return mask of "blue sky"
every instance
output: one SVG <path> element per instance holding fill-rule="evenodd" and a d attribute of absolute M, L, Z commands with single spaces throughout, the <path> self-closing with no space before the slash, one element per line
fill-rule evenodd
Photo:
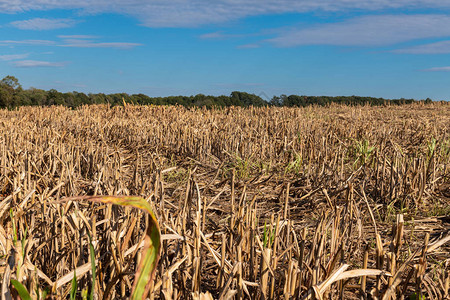
<path fill-rule="evenodd" d="M 424 0 L 249 0 L 245 1 L 235 0 L 177 0 L 173 1 L 151 0 L 83 0 L 79 1 L 53 0 L 0 0 L 0 78 L 9 75 L 16 76 L 24 88 L 34 87 L 48 90 L 52 88 L 62 91 L 143 93 L 152 96 L 207 94 L 218 95 L 240 90 L 270 98 L 274 95 L 287 94 L 312 95 L 356 95 L 392 98 L 431 98 L 437 100 L 450 98 L 450 1 Z"/>

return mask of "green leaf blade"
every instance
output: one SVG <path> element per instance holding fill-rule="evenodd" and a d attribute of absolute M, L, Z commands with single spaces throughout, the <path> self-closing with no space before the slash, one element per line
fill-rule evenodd
<path fill-rule="evenodd" d="M 11 283 L 17 291 L 19 295 L 22 300 L 32 300 L 31 296 L 30 295 L 26 288 L 18 281 L 14 279 L 11 279 Z"/>
<path fill-rule="evenodd" d="M 135 279 L 132 291 L 131 299 L 145 299 L 149 292 L 156 269 L 157 264 L 159 260 L 161 247 L 161 243 L 160 239 L 161 235 L 158 221 L 152 210 L 151 206 L 144 198 L 135 196 L 87 196 L 83 197 L 76 197 L 66 198 L 62 200 L 63 202 L 84 200 L 92 202 L 97 202 L 107 204 L 112 204 L 124 206 L 128 206 L 140 209 L 147 213 L 149 221 L 148 224 L 144 239 L 144 246 L 142 252 L 142 256 L 136 271 Z M 93 267 L 93 278 L 95 278 L 95 271 Z M 91 253 L 93 253 L 92 244 L 91 245 Z M 95 266 L 95 255 L 94 257 L 93 263 Z M 94 290 L 94 281 L 93 286 L 92 290 Z"/>

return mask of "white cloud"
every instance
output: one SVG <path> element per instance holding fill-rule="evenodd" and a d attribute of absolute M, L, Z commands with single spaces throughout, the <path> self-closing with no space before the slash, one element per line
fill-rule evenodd
<path fill-rule="evenodd" d="M 237 46 L 237 48 L 242 49 L 251 49 L 260 48 L 261 46 L 260 44 L 254 43 L 252 44 L 246 44 Z"/>
<path fill-rule="evenodd" d="M 200 35 L 199 38 L 204 39 L 225 39 L 232 38 L 238 36 L 239 38 L 239 35 L 226 34 L 222 32 L 210 32 L 212 33 L 208 33 Z"/>
<path fill-rule="evenodd" d="M 323 24 L 307 28 L 297 28 L 288 30 L 280 33 L 279 36 L 266 41 L 280 47 L 289 47 L 305 45 L 328 45 L 351 46 L 381 46 L 390 45 L 403 42 L 427 38 L 434 38 L 450 36 L 450 16 L 444 15 L 378 15 L 359 17 L 339 23 Z"/>
<path fill-rule="evenodd" d="M 32 19 L 19 21 L 10 22 L 10 25 L 23 30 L 48 30 L 66 28 L 73 27 L 78 21 L 71 19 L 53 19 L 37 18 Z"/>
<path fill-rule="evenodd" d="M 450 72 L 450 66 L 445 66 L 447 67 L 436 67 L 422 70 L 422 71 L 433 72 Z"/>
<path fill-rule="evenodd" d="M 414 46 L 406 48 L 398 49 L 391 51 L 395 53 L 417 54 L 446 54 L 450 53 L 450 40 L 445 40 L 447 41 L 440 41 L 438 42 L 421 45 Z"/>
<path fill-rule="evenodd" d="M 56 46 L 65 47 L 88 48 L 107 48 L 130 49 L 143 45 L 139 43 L 123 42 L 97 42 L 93 40 L 96 37 L 92 36 L 77 35 L 73 36 L 58 36 L 63 39 L 59 42 L 48 40 L 0 40 L 0 46 L 28 45 L 37 46 Z M 71 38 L 64 38 L 69 37 Z"/>
<path fill-rule="evenodd" d="M 39 45 L 43 46 L 47 45 L 48 46 L 53 45 L 56 43 L 54 41 L 46 40 L 0 40 L 0 46 L 4 46 L 21 45 L 34 45 L 38 46 Z"/>
<path fill-rule="evenodd" d="M 68 63 L 66 62 L 52 62 L 46 61 L 26 60 L 20 60 L 22 61 L 18 61 L 12 62 L 13 65 L 17 67 L 31 68 L 34 67 L 63 67 Z"/>
<path fill-rule="evenodd" d="M 201 39 L 221 40 L 232 39 L 240 39 L 248 37 L 261 35 L 260 33 L 256 34 L 234 34 L 226 33 L 219 31 L 218 32 L 214 32 L 203 34 L 198 37 Z"/>
<path fill-rule="evenodd" d="M 97 42 L 89 40 L 79 39 L 65 39 L 63 43 L 59 46 L 64 47 L 89 48 L 111 48 L 126 49 L 130 49 L 141 45 L 143 45 L 138 43 L 122 42 Z"/>
<path fill-rule="evenodd" d="M 93 39 L 97 38 L 97 36 L 91 35 L 58 35 L 58 38 L 65 39 Z"/>
<path fill-rule="evenodd" d="M 9 55 L 0 55 L 0 60 L 5 61 L 19 60 L 22 59 L 26 58 L 30 55 L 28 54 L 11 54 Z"/>
<path fill-rule="evenodd" d="M 317 11 L 333 12 L 338 11 L 373 11 L 389 9 L 396 9 L 409 10 L 430 8 L 435 9 L 450 9 L 450 2 L 439 0 L 320 0 L 313 1 L 309 0 L 217 0 L 213 1 L 207 0 L 174 0 L 170 1 L 158 0 L 82 0 L 78 1 L 66 0 L 0 0 L 0 12 L 20 12 L 34 10 L 67 9 L 78 9 L 88 13 L 116 13 L 134 16 L 140 20 L 143 25 L 151 27 L 186 27 L 205 24 L 226 22 L 232 20 L 236 20 L 244 17 L 268 14 L 293 13 L 299 13 Z"/>
<path fill-rule="evenodd" d="M 88 48 L 111 48 L 126 49 L 130 49 L 142 45 L 138 43 L 124 42 L 99 42 L 95 41 L 96 36 L 88 35 L 61 35 L 57 37 L 62 38 L 63 43 L 58 46 L 65 47 Z"/>

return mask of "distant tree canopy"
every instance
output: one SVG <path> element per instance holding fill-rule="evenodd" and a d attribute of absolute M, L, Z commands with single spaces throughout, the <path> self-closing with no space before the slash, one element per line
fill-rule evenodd
<path fill-rule="evenodd" d="M 28 105 L 46 106 L 53 105 L 62 105 L 74 108 L 82 105 L 91 104 L 99 104 L 122 105 L 124 103 L 144 105 L 182 105 L 186 107 L 205 107 L 209 108 L 216 107 L 239 106 L 247 107 L 248 106 L 286 106 L 290 107 L 295 106 L 302 107 L 312 105 L 318 105 L 322 106 L 334 103 L 353 105 L 365 105 L 404 104 L 416 102 L 414 99 L 389 99 L 369 97 L 351 96 L 339 96 L 335 97 L 327 96 L 313 96 L 285 95 L 275 96 L 268 102 L 256 95 L 238 91 L 234 91 L 228 96 L 223 95 L 217 96 L 198 94 L 194 96 L 179 96 L 157 97 L 150 97 L 144 94 L 129 94 L 125 93 L 105 94 L 101 93 L 95 94 L 91 93 L 87 94 L 75 91 L 71 92 L 63 93 L 53 89 L 47 91 L 35 88 L 23 89 L 18 80 L 13 76 L 7 76 L 0 81 L 0 108 L 11 108 Z M 422 101 L 426 103 L 433 102 L 430 98 Z"/>
<path fill-rule="evenodd" d="M 419 101 L 412 99 L 388 99 L 371 97 L 353 96 L 308 96 L 290 95 L 288 96 L 284 95 L 279 96 L 275 96 L 271 99 L 270 104 L 274 106 L 285 106 L 292 107 L 294 106 L 303 107 L 311 105 L 315 105 L 324 106 L 333 103 L 351 105 L 381 105 L 390 104 L 397 105 L 413 103 Z M 424 100 L 425 103 L 432 102 L 428 97 L 427 100 Z"/>

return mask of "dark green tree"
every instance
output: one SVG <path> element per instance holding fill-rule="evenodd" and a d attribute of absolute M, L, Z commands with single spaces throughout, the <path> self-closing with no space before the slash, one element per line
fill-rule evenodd
<path fill-rule="evenodd" d="M 8 75 L 1 80 L 0 85 L 9 87 L 13 90 L 21 89 L 22 88 L 17 78 L 13 76 Z"/>
<path fill-rule="evenodd" d="M 17 93 L 21 92 L 22 88 L 17 78 L 9 75 L 5 77 L 0 81 L 0 107 L 7 107 L 9 108 L 15 106 L 15 102 L 18 100 Z"/>

